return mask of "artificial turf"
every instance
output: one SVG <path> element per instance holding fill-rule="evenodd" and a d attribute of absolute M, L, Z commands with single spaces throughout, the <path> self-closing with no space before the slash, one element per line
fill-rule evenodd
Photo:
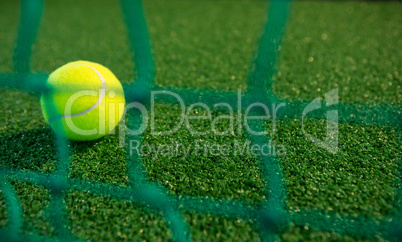
<path fill-rule="evenodd" d="M 401 4 L 396 2 L 296 2 L 293 6 L 284 38 L 273 88 L 278 96 L 284 98 L 313 99 L 336 87 L 339 88 L 340 101 L 374 105 L 385 103 L 400 107 L 401 91 L 401 27 Z M 303 135 L 300 118 L 277 121 L 277 130 L 273 138 L 277 147 L 285 147 L 286 154 L 279 157 L 287 190 L 287 206 L 290 211 L 308 210 L 320 213 L 329 212 L 342 215 L 360 215 L 380 219 L 395 212 L 396 181 L 400 171 L 400 130 L 392 127 L 346 123 L 340 123 L 340 153 L 331 154 L 316 146 Z M 247 74 L 266 16 L 266 2 L 260 1 L 144 1 L 156 65 L 156 84 L 163 87 L 175 87 L 229 91 L 247 88 Z M 101 63 L 110 68 L 123 83 L 131 82 L 135 75 L 127 40 L 127 36 L 119 4 L 111 1 L 47 1 L 37 43 L 34 47 L 32 67 L 35 72 L 50 72 L 67 62 L 82 59 Z M 217 156 L 161 157 L 154 159 L 151 155 L 143 157 L 144 169 L 149 179 L 162 185 L 174 196 L 192 196 L 258 203 L 267 199 L 264 194 L 265 181 L 257 156 Z M 19 91 L 1 90 L 0 126 L 1 166 L 44 172 L 54 172 L 57 163 L 53 133 L 43 119 L 37 97 Z M 79 238 L 103 240 L 112 239 L 164 240 L 172 236 L 160 213 L 152 213 L 133 203 L 89 194 L 83 191 L 69 193 L 66 199 L 71 229 Z M 118 136 L 107 136 L 97 141 L 71 144 L 71 177 L 124 185 L 128 183 L 126 151 L 118 145 Z M 186 221 L 190 226 L 193 240 L 213 239 L 226 240 L 260 240 L 254 221 L 194 212 L 183 212 Z M 46 217 L 49 192 L 40 186 L 15 181 L 13 185 L 22 202 L 24 210 L 24 230 L 46 236 L 55 235 L 54 228 Z M 0 44 L 0 72 L 11 72 L 13 43 L 17 32 L 18 14 L 18 2 L 2 1 L 2 8 L 7 10 L 0 18 Z M 227 144 L 246 140 L 246 134 L 194 136 L 184 127 L 169 136 L 154 136 L 148 130 L 142 138 L 144 144 L 155 145 L 168 144 L 173 140 L 186 144 L 197 142 Z M 334 231 L 322 231 L 306 226 L 292 225 L 280 235 L 283 240 L 355 240 L 363 237 L 339 234 Z M 157 103 L 156 126 L 162 130 L 174 124 L 180 114 L 178 105 Z M 325 136 L 325 120 L 312 119 L 307 122 L 306 131 L 319 137 Z M 5 201 L 0 200 L 0 223 L 3 227 L 7 223 Z M 209 129 L 211 125 L 208 121 L 193 124 L 201 130 Z M 272 124 L 267 122 L 267 129 L 271 130 Z"/>

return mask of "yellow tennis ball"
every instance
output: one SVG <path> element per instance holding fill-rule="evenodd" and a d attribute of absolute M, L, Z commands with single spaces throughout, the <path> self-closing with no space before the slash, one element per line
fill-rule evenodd
<path fill-rule="evenodd" d="M 96 63 L 85 61 L 76 61 L 64 65 L 51 73 L 46 83 L 46 90 L 42 95 L 40 101 L 43 115 L 45 119 L 56 133 L 71 140 L 80 141 L 95 140 L 105 135 L 114 129 L 122 117 L 124 110 L 125 100 L 122 85 L 112 72 L 108 68 Z"/>

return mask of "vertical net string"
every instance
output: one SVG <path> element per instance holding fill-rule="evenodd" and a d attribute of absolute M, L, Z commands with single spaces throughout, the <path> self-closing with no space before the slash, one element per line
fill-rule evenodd
<path fill-rule="evenodd" d="M 40 20 L 42 15 L 44 3 L 43 0 L 21 0 L 20 26 L 17 39 L 13 57 L 14 72 L 23 74 L 31 72 L 30 66 L 32 47 L 35 41 L 39 27 Z"/>
<path fill-rule="evenodd" d="M 141 0 L 121 0 L 121 4 L 124 17 L 127 26 L 128 36 L 132 53 L 134 54 L 133 58 L 137 74 L 135 82 L 139 86 L 145 89 L 153 87 L 155 74 L 149 35 L 143 10 L 143 5 Z"/>
<path fill-rule="evenodd" d="M 268 19 L 265 25 L 263 34 L 260 40 L 259 47 L 256 56 L 249 69 L 248 82 L 249 93 L 254 96 L 262 97 L 268 94 L 267 92 L 272 95 L 272 80 L 275 70 L 275 66 L 278 49 L 280 45 L 286 21 L 291 0 L 269 0 Z"/>
<path fill-rule="evenodd" d="M 7 180 L 4 173 L 0 172 L 0 189 L 2 192 L 5 199 L 8 204 L 8 217 L 7 236 L 9 240 L 17 240 L 21 234 L 22 220 L 23 213 L 21 205 L 19 200 L 11 184 Z"/>
<path fill-rule="evenodd" d="M 122 9 L 127 27 L 129 40 L 134 59 L 135 66 L 137 73 L 134 84 L 125 86 L 126 102 L 139 102 L 145 105 L 149 102 L 148 98 L 152 87 L 154 86 L 155 73 L 149 36 L 141 0 L 121 0 Z M 137 193 L 145 203 L 162 211 L 171 230 L 175 241 L 188 241 L 190 234 L 188 226 L 184 220 L 176 205 L 168 199 L 166 192 L 162 192 L 157 186 L 147 184 L 140 155 L 129 155 L 127 158 L 130 183 L 133 188 L 133 193 Z M 127 124 L 135 126 L 142 122 L 139 112 L 135 112 L 128 114 Z M 126 145 L 130 143 L 131 139 L 141 141 L 141 135 L 127 136 Z"/>
<path fill-rule="evenodd" d="M 251 102 L 255 101 L 260 102 L 267 100 L 266 96 L 275 97 L 272 90 L 272 80 L 275 70 L 276 58 L 281 41 L 287 17 L 290 4 L 290 0 L 271 0 L 268 9 L 268 19 L 261 38 L 256 58 L 251 65 L 248 78 L 248 98 Z M 260 210 L 259 218 L 262 239 L 266 241 L 274 241 L 278 240 L 277 227 L 281 225 L 285 218 L 285 201 L 286 195 L 281 168 L 277 159 L 270 155 L 265 155 L 261 152 L 260 157 L 264 172 L 265 179 L 268 183 L 268 187 L 265 192 L 268 199 L 267 205 Z M 250 134 L 250 138 L 252 142 L 261 146 L 271 141 L 268 134 L 261 135 Z M 252 124 L 253 130 L 261 134 L 266 133 L 266 128 L 265 124 L 262 120 Z"/>

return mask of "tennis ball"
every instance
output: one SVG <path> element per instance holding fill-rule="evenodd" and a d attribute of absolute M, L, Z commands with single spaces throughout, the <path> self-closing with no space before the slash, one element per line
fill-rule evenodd
<path fill-rule="evenodd" d="M 71 140 L 80 141 L 94 140 L 100 138 L 114 129 L 122 117 L 124 110 L 125 100 L 122 85 L 112 72 L 107 68 L 99 64 L 87 61 L 76 61 L 64 65 L 50 74 L 46 83 L 46 90 L 42 93 L 40 101 L 43 115 L 45 119 L 56 133 Z"/>

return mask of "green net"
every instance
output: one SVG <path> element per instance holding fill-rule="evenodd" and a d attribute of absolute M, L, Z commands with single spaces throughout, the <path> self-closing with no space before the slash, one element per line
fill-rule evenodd
<path fill-rule="evenodd" d="M 317 213 L 309 211 L 292 211 L 286 208 L 286 191 L 282 170 L 277 157 L 261 154 L 260 160 L 266 182 L 265 194 L 268 199 L 266 203 L 258 204 L 185 196 L 173 197 L 157 184 L 148 181 L 141 163 L 141 155 L 126 156 L 129 176 L 129 186 L 120 186 L 74 178 L 69 178 L 70 164 L 69 149 L 69 141 L 59 136 L 56 141 L 58 164 L 55 172 L 48 174 L 2 167 L 0 179 L 2 193 L 7 205 L 8 224 L 0 230 L 2 239 L 11 240 L 27 239 L 32 240 L 43 239 L 39 236 L 25 235 L 22 228 L 23 220 L 22 216 L 23 212 L 19 199 L 10 182 L 14 180 L 42 185 L 50 190 L 50 220 L 55 227 L 59 240 L 72 240 L 77 239 L 72 233 L 68 223 L 67 211 L 64 199 L 67 192 L 76 191 L 84 191 L 102 196 L 131 201 L 148 209 L 161 212 L 176 241 L 186 241 L 191 239 L 191 232 L 182 215 L 182 211 L 190 211 L 255 220 L 262 240 L 277 240 L 279 234 L 292 224 L 299 226 L 309 226 L 322 231 L 333 231 L 343 234 L 355 234 L 371 237 L 381 234 L 390 239 L 402 240 L 402 211 L 379 220 L 364 216 L 356 217 Z M 147 26 L 145 20 L 141 0 L 120 0 L 134 59 L 136 75 L 134 83 L 124 85 L 127 102 L 139 102 L 146 106 L 149 105 L 149 98 L 151 90 L 172 91 L 176 93 L 187 103 L 202 102 L 206 104 L 213 104 L 223 100 L 234 107 L 238 105 L 237 94 L 221 91 L 162 88 L 154 84 L 155 72 Z M 289 10 L 290 0 L 271 0 L 267 14 L 268 18 L 255 58 L 250 67 L 247 84 L 248 88 L 244 98 L 244 105 L 259 102 L 268 106 L 279 101 L 286 103 L 287 108 L 279 111 L 276 118 L 283 120 L 292 119 L 300 115 L 311 101 L 283 100 L 276 96 L 272 89 L 276 60 Z M 25 91 L 39 96 L 44 90 L 44 85 L 48 75 L 44 73 L 32 73 L 30 67 L 32 46 L 35 41 L 44 5 L 43 0 L 22 0 L 20 24 L 14 55 L 14 73 L 0 73 L 0 86 Z M 348 123 L 358 123 L 364 125 L 384 125 L 391 126 L 399 130 L 401 126 L 401 111 L 392 105 L 364 105 L 339 103 L 330 108 L 337 108 L 339 115 L 339 122 Z M 254 144 L 267 144 L 270 140 L 269 135 L 259 135 L 247 134 L 247 138 Z M 139 112 L 129 112 L 128 125 L 138 126 L 142 121 Z M 252 131 L 265 131 L 265 124 L 261 122 L 252 122 Z M 399 185 L 394 207 L 400 207 L 398 198 L 401 194 L 401 189 Z M 135 139 L 141 143 L 141 136 L 131 137 L 125 144 Z M 312 118 L 322 118 L 320 114 L 310 114 Z M 169 102 L 172 100 L 160 98 L 159 102 Z M 401 178 L 399 173 L 398 185 Z"/>

